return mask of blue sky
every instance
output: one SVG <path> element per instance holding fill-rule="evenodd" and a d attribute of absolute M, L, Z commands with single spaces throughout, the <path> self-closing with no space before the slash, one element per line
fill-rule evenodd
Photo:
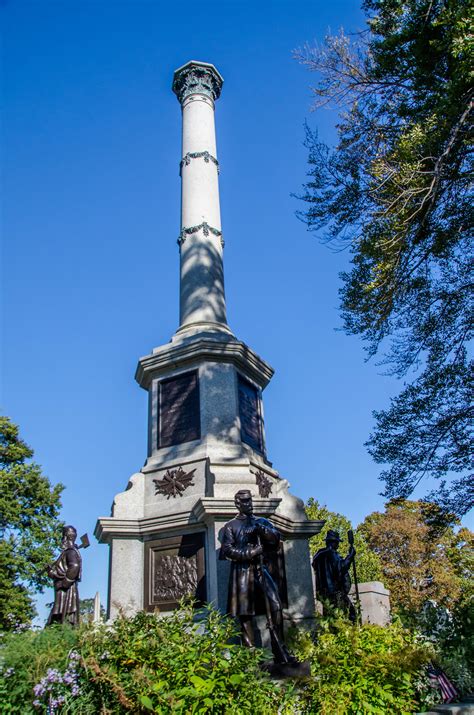
<path fill-rule="evenodd" d="M 50 480 L 65 484 L 63 518 L 92 535 L 97 516 L 108 515 L 113 497 L 146 460 L 146 395 L 133 380 L 137 359 L 169 340 L 178 325 L 178 236 L 180 213 L 180 107 L 170 88 L 174 69 L 193 58 L 214 63 L 226 80 L 216 110 L 228 319 L 233 332 L 275 367 L 276 374 L 264 394 L 268 456 L 299 497 L 314 497 L 357 522 L 383 505 L 379 470 L 363 447 L 372 427 L 371 410 L 383 408 L 401 386 L 372 362 L 366 364 L 360 341 L 338 330 L 338 273 L 348 265 L 349 253 L 335 253 L 319 243 L 294 216 L 299 204 L 290 194 L 300 190 L 306 173 L 305 119 L 329 142 L 334 141 L 336 116 L 329 109 L 310 114 L 312 76 L 292 59 L 292 50 L 306 42 L 321 41 L 329 28 L 363 29 L 363 17 L 353 0 L 298 2 L 127 2 L 30 2 L 3 0 L 0 7 L 3 29 L 3 295 L 2 410 L 17 423 Z M 83 597 L 106 592 L 108 548 L 94 542 L 84 556 Z"/>

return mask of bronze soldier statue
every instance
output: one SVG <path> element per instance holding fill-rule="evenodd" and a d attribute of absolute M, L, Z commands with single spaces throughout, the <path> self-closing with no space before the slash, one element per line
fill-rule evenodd
<path fill-rule="evenodd" d="M 238 510 L 238 515 L 224 526 L 220 558 L 231 560 L 228 601 L 228 613 L 240 619 L 242 643 L 247 646 L 253 646 L 254 638 L 252 619 L 255 615 L 266 615 L 271 641 L 272 649 L 276 663 L 293 664 L 298 662 L 289 652 L 284 643 L 282 605 L 278 589 L 265 564 L 265 557 L 277 552 L 280 541 L 280 533 L 266 518 L 254 518 L 252 496 L 250 490 L 240 490 L 235 495 L 235 504 Z"/>
<path fill-rule="evenodd" d="M 82 570 L 82 559 L 75 541 L 77 537 L 77 531 L 73 526 L 69 525 L 63 528 L 62 549 L 61 553 L 55 563 L 49 566 L 47 570 L 49 576 L 53 579 L 55 595 L 54 603 L 47 622 L 47 626 L 56 623 L 67 623 L 76 627 L 79 623 L 79 597 L 77 583 L 81 580 Z"/>
<path fill-rule="evenodd" d="M 350 620 L 354 623 L 356 622 L 356 612 L 353 604 L 348 595 L 351 587 L 351 579 L 349 573 L 350 566 L 354 559 L 356 551 L 351 544 L 347 558 L 342 557 L 337 551 L 341 540 L 338 531 L 328 530 L 325 540 L 326 548 L 321 549 L 315 554 L 312 563 L 316 578 L 316 590 L 317 598 L 323 602 L 323 609 L 325 601 L 346 612 Z"/>

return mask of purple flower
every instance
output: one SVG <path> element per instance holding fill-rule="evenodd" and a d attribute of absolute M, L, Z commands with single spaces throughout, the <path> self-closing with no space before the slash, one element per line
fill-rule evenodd
<path fill-rule="evenodd" d="M 76 684 L 72 686 L 71 692 L 72 696 L 76 697 L 80 693 L 80 689 L 78 685 Z"/>
<path fill-rule="evenodd" d="M 34 691 L 35 696 L 41 697 L 43 695 L 45 691 L 43 683 L 43 681 L 39 682 L 41 683 L 35 685 L 33 689 Z"/>
<path fill-rule="evenodd" d="M 53 682 L 59 682 L 61 677 L 57 669 L 48 669 L 46 677 L 47 681 L 52 683 Z"/>
<path fill-rule="evenodd" d="M 14 669 L 13 667 L 9 667 L 4 673 L 4 677 L 9 677 L 14 674 Z"/>

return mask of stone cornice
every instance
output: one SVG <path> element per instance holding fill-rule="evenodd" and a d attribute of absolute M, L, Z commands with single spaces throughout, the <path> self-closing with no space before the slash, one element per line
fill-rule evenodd
<path fill-rule="evenodd" d="M 185 528 L 187 532 L 202 529 L 208 520 L 228 521 L 236 516 L 236 507 L 233 499 L 222 499 L 209 497 L 200 499 L 191 511 L 136 519 L 130 519 L 115 517 L 102 517 L 97 520 L 94 535 L 100 543 L 109 543 L 112 538 L 141 538 L 151 535 L 157 534 L 162 531 L 168 534 L 174 529 L 181 531 Z M 294 521 L 276 512 L 282 499 L 278 498 L 261 499 L 253 498 L 255 516 L 268 516 L 274 525 L 285 535 L 295 538 L 308 538 L 320 532 L 325 522 L 313 520 L 301 521 Z"/>
<path fill-rule="evenodd" d="M 295 537 L 309 538 L 314 535 L 320 532 L 326 522 L 317 520 L 295 521 L 277 512 L 277 510 L 282 500 L 281 498 L 274 498 L 260 499 L 253 497 L 254 515 L 269 517 L 274 525 L 283 533 Z M 194 507 L 192 513 L 199 522 L 204 522 L 211 518 L 224 521 L 232 519 L 236 514 L 236 509 L 234 499 L 201 498 Z"/>
<path fill-rule="evenodd" d="M 182 104 L 189 95 L 196 94 L 200 94 L 209 97 L 214 101 L 219 98 L 224 80 L 213 64 L 196 61 L 190 61 L 175 71 L 173 79 L 172 89 Z"/>
<path fill-rule="evenodd" d="M 197 520 L 202 522 L 211 517 L 221 519 L 229 520 L 235 517 L 237 512 L 234 499 L 229 499 L 209 497 L 204 497 L 199 500 L 194 507 L 192 512 Z M 253 497 L 253 506 L 255 515 L 262 516 L 271 516 L 273 521 L 275 516 L 275 512 L 282 500 L 281 498 L 276 498 L 260 499 Z"/>
<path fill-rule="evenodd" d="M 181 532 L 184 528 L 191 530 L 196 530 L 199 526 L 204 527 L 196 519 L 192 512 L 186 511 L 187 512 L 160 515 L 162 516 L 147 517 L 136 519 L 132 519 L 116 517 L 100 517 L 97 521 L 94 531 L 94 535 L 100 543 L 108 543 L 113 538 L 140 538 L 164 531 L 168 534 L 175 528 Z"/>
<path fill-rule="evenodd" d="M 194 363 L 206 361 L 231 363 L 256 382 L 262 389 L 267 385 L 274 373 L 273 368 L 242 342 L 235 339 L 226 339 L 198 338 L 192 340 L 168 344 L 156 350 L 150 355 L 140 358 L 137 367 L 135 378 L 141 387 L 148 389 L 153 377 L 157 377 L 166 372 Z"/>

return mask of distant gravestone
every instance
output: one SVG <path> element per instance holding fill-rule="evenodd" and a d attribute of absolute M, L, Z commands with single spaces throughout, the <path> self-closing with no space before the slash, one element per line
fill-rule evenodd
<path fill-rule="evenodd" d="M 381 582 L 375 581 L 373 582 L 367 582 L 359 583 L 358 586 L 361 610 L 362 623 L 369 623 L 384 626 L 390 624 L 390 592 Z M 355 589 L 353 585 L 349 594 L 355 603 Z"/>

